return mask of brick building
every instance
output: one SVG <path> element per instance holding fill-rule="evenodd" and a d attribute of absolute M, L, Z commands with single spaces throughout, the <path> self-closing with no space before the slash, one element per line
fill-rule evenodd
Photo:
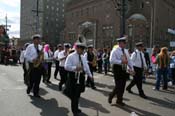
<path fill-rule="evenodd" d="M 97 47 L 103 47 L 112 46 L 114 39 L 119 33 L 119 23 L 115 23 L 118 22 L 119 22 L 119 16 L 117 16 L 115 10 L 114 11 L 114 6 L 111 0 L 73 0 L 68 4 L 67 5 L 65 19 L 66 23 L 65 36 L 65 40 L 63 41 L 67 41 L 73 43 L 76 41 L 77 37 L 78 34 L 82 34 L 86 37 L 87 41 L 88 44 L 92 44 Z"/>
<path fill-rule="evenodd" d="M 96 47 L 105 47 L 114 45 L 115 38 L 119 37 L 120 29 L 120 14 L 115 8 L 114 0 L 72 0 L 67 4 L 66 9 L 65 19 L 66 23 L 66 27 L 64 33 L 65 39 L 61 42 L 71 42 L 71 43 L 75 42 L 78 34 L 83 34 L 86 38 L 88 44 L 92 44 Z M 169 46 L 169 42 L 175 39 L 173 35 L 168 33 L 168 28 L 175 28 L 175 0 L 128 0 L 126 5 L 127 9 L 126 14 L 126 33 L 129 37 L 128 42 L 129 40 L 129 47 L 134 49 L 135 42 L 142 41 L 144 42 L 146 47 L 151 47 L 156 44 L 163 46 Z"/>

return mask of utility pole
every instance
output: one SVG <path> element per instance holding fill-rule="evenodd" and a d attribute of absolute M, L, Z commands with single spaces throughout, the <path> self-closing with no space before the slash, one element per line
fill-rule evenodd
<path fill-rule="evenodd" d="M 122 3 L 121 6 L 122 6 L 121 9 L 121 13 L 120 26 L 121 24 L 120 29 L 121 27 L 120 31 L 120 35 L 121 37 L 125 35 L 126 33 L 126 27 L 125 29 L 126 23 L 126 0 L 122 0 L 121 3 Z"/>
<path fill-rule="evenodd" d="M 126 10 L 127 3 L 126 5 L 126 0 L 112 0 L 114 4 L 116 11 L 119 12 L 120 16 L 120 35 L 121 37 L 125 35 L 126 33 L 126 26 L 125 28 L 126 24 L 126 12 L 127 8 Z"/>
<path fill-rule="evenodd" d="M 7 28 L 12 26 L 10 25 L 8 25 L 8 18 L 6 13 L 5 20 L 5 26 L 4 24 L 6 32 L 10 30 Z"/>
<path fill-rule="evenodd" d="M 32 12 L 36 13 L 36 32 L 38 35 L 39 31 L 39 23 L 40 25 L 39 18 L 39 14 L 43 12 L 39 10 L 39 0 L 35 1 L 37 2 L 36 5 L 36 9 L 32 10 Z"/>

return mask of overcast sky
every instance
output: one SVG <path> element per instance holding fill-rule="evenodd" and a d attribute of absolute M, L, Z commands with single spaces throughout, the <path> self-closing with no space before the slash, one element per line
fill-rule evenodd
<path fill-rule="evenodd" d="M 7 13 L 8 19 L 8 25 L 11 25 L 10 29 L 9 27 L 10 30 L 8 32 L 9 36 L 12 37 L 19 37 L 20 29 L 20 0 L 0 0 L 0 25 L 3 24 L 5 24 L 5 17 Z"/>

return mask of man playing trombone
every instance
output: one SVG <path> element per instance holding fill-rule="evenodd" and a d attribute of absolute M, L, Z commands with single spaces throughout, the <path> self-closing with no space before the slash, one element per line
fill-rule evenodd
<path fill-rule="evenodd" d="M 85 58 L 83 55 L 86 45 L 86 44 L 82 42 L 82 37 L 79 37 L 79 40 L 81 40 L 76 43 L 76 51 L 72 53 L 69 55 L 68 56 L 65 63 L 65 68 L 68 72 L 68 79 L 66 85 L 66 90 L 65 88 L 64 92 L 71 100 L 71 108 L 74 115 L 74 116 L 78 116 L 79 113 L 81 113 L 81 111 L 78 107 L 79 100 L 81 93 L 85 91 L 85 72 L 92 80 L 92 75 L 90 71 L 89 67 Z"/>

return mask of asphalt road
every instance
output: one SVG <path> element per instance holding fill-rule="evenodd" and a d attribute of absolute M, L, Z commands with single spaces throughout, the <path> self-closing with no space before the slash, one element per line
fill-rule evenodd
<path fill-rule="evenodd" d="M 111 76 L 104 76 L 104 74 L 95 74 L 95 79 L 97 90 L 93 90 L 89 88 L 86 88 L 86 92 L 82 94 L 80 101 L 80 107 L 82 110 L 82 116 L 130 116 L 131 112 L 136 112 L 137 115 L 142 116 L 174 116 L 175 112 L 175 88 L 171 87 L 168 91 L 156 91 L 152 90 L 155 80 L 153 79 L 147 79 L 147 83 L 143 85 L 146 95 L 150 98 L 147 100 L 143 99 L 138 96 L 137 87 L 132 88 L 135 94 L 130 94 L 125 91 L 124 97 L 124 101 L 127 105 L 124 107 L 119 107 L 115 105 L 115 98 L 112 105 L 108 104 L 107 99 L 109 92 L 111 92 L 114 86 L 113 77 Z M 55 80 L 52 75 L 52 84 L 48 85 L 41 83 L 40 95 L 41 93 L 42 98 L 40 99 L 32 97 L 32 93 L 29 97 L 26 93 L 26 87 L 23 83 L 22 68 L 21 66 L 6 66 L 0 65 L 0 116 L 72 116 L 70 105 L 70 100 L 61 93 L 63 92 L 58 91 L 58 84 L 59 80 Z"/>

